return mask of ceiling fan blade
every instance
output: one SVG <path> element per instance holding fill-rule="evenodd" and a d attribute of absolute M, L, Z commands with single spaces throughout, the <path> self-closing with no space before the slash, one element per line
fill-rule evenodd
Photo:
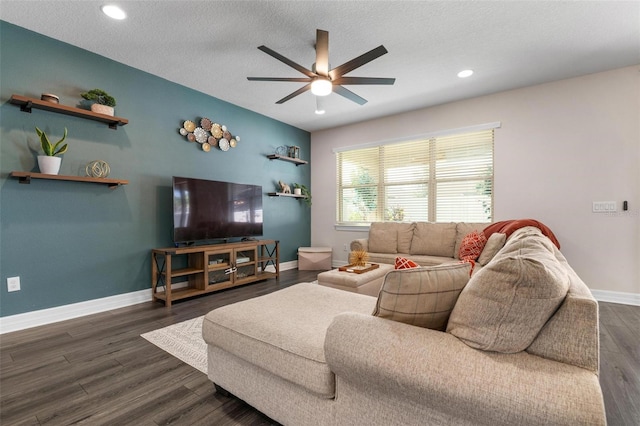
<path fill-rule="evenodd" d="M 329 73 L 329 77 L 334 80 L 351 71 L 389 52 L 382 44 L 376 48 L 369 51 L 333 69 Z"/>
<path fill-rule="evenodd" d="M 309 78 L 287 78 L 265 77 L 247 77 L 248 80 L 253 81 L 263 81 L 284 82 L 309 82 L 312 80 Z"/>
<path fill-rule="evenodd" d="M 286 64 L 309 77 L 317 77 L 317 75 L 311 71 L 283 56 L 267 47 L 263 45 L 258 47 L 258 49 L 264 52 Z"/>
<path fill-rule="evenodd" d="M 323 30 L 318 29 L 317 32 L 315 50 L 316 48 L 316 55 L 315 70 L 317 74 L 327 77 L 329 72 L 328 43 L 329 43 L 328 36 L 328 32 Z"/>
<path fill-rule="evenodd" d="M 395 81 L 395 78 L 386 78 L 364 77 L 340 77 L 332 82 L 335 84 L 340 85 L 393 85 Z"/>
<path fill-rule="evenodd" d="M 359 105 L 363 105 L 368 102 L 367 101 L 367 100 L 347 89 L 342 86 L 337 85 L 333 85 L 333 92 L 342 96 L 350 100 L 359 104 Z"/>
<path fill-rule="evenodd" d="M 311 84 L 312 83 L 309 83 L 287 96 L 283 98 L 276 102 L 276 104 L 281 104 L 305 92 L 309 90 L 310 90 Z"/>

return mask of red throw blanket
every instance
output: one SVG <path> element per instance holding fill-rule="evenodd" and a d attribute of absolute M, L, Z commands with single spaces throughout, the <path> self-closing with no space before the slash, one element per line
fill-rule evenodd
<path fill-rule="evenodd" d="M 546 236 L 555 244 L 558 249 L 560 249 L 560 244 L 551 230 L 545 225 L 537 220 L 529 219 L 521 219 L 519 220 L 510 220 L 498 222 L 490 225 L 483 230 L 483 232 L 488 240 L 489 236 L 496 232 L 506 234 L 507 238 L 516 230 L 527 226 L 534 226 L 541 230 L 542 234 Z"/>

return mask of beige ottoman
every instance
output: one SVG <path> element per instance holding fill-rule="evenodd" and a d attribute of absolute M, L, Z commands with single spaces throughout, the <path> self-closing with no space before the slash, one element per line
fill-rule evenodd
<path fill-rule="evenodd" d="M 222 394 L 227 391 L 283 424 L 304 424 L 327 425 L 334 409 L 333 404 L 335 396 L 335 376 L 327 364 L 324 349 L 325 335 L 335 316 L 345 312 L 353 312 L 371 316 L 376 304 L 376 298 L 332 289 L 309 283 L 300 283 L 272 293 L 221 307 L 210 312 L 204 317 L 202 335 L 208 346 L 208 376 Z"/>
<path fill-rule="evenodd" d="M 377 297 L 385 276 L 388 272 L 394 270 L 394 266 L 387 264 L 379 264 L 379 268 L 360 274 L 345 272 L 336 269 L 318 274 L 318 284 L 325 286 L 366 295 Z"/>

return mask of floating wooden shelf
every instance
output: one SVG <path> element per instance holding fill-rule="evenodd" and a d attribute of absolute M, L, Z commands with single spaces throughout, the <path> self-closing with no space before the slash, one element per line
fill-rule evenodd
<path fill-rule="evenodd" d="M 41 179 L 54 180 L 71 181 L 93 183 L 107 185 L 110 189 L 114 189 L 119 186 L 129 184 L 128 180 L 101 178 L 76 176 L 54 175 L 31 172 L 13 171 L 11 173 L 11 177 L 18 178 L 20 183 L 26 184 L 30 184 L 32 179 Z"/>
<path fill-rule="evenodd" d="M 124 118 L 96 113 L 88 110 L 58 104 L 34 98 L 13 94 L 10 99 L 10 103 L 20 106 L 21 111 L 31 113 L 32 108 L 78 117 L 100 122 L 105 123 L 112 129 L 117 129 L 117 126 L 122 126 L 128 124 L 128 120 Z"/>
<path fill-rule="evenodd" d="M 269 192 L 268 195 L 271 196 L 285 197 L 300 198 L 307 198 L 306 196 L 302 195 L 293 194 L 287 193 L 273 192 Z"/>
<path fill-rule="evenodd" d="M 271 154 L 266 156 L 271 160 L 277 159 L 294 163 L 295 163 L 297 167 L 299 165 L 308 164 L 308 161 L 302 160 L 298 158 L 296 158 L 275 154 Z"/>

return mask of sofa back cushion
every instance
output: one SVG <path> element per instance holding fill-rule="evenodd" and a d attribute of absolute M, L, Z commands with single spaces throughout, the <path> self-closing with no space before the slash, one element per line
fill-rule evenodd
<path fill-rule="evenodd" d="M 376 253 L 389 253 L 393 254 L 397 253 L 398 237 L 398 224 L 393 222 L 375 222 L 370 224 L 369 237 L 369 251 Z"/>
<path fill-rule="evenodd" d="M 409 253 L 415 255 L 427 255 L 449 257 L 454 257 L 454 251 L 456 240 L 456 223 L 442 223 L 418 222 L 415 227 Z"/>
<path fill-rule="evenodd" d="M 400 253 L 406 254 L 410 252 L 411 245 L 416 224 L 415 222 L 410 223 L 397 223 L 397 252 Z"/>
<path fill-rule="evenodd" d="M 421 327 L 444 331 L 451 312 L 460 293 L 469 280 L 470 264 L 453 263 L 438 266 L 388 271 L 381 288 L 373 315 L 380 317 Z"/>
<path fill-rule="evenodd" d="M 562 304 L 557 311 L 544 326 L 532 344 L 526 349 L 528 353 L 590 370 L 597 374 L 599 370 L 599 334 L 598 303 L 591 293 L 589 289 L 566 262 L 558 250 L 556 254 L 560 259 L 561 263 L 565 263 L 569 273 L 570 283 L 570 288 Z"/>
<path fill-rule="evenodd" d="M 567 269 L 556 258 L 551 241 L 542 235 L 531 235 L 524 238 L 510 240 L 494 259 L 472 277 L 457 301 L 448 324 L 447 331 L 454 335 L 470 346 L 479 349 L 507 353 L 513 353 L 525 350 L 534 340 L 542 328 L 562 303 L 567 293 L 570 283 Z"/>

